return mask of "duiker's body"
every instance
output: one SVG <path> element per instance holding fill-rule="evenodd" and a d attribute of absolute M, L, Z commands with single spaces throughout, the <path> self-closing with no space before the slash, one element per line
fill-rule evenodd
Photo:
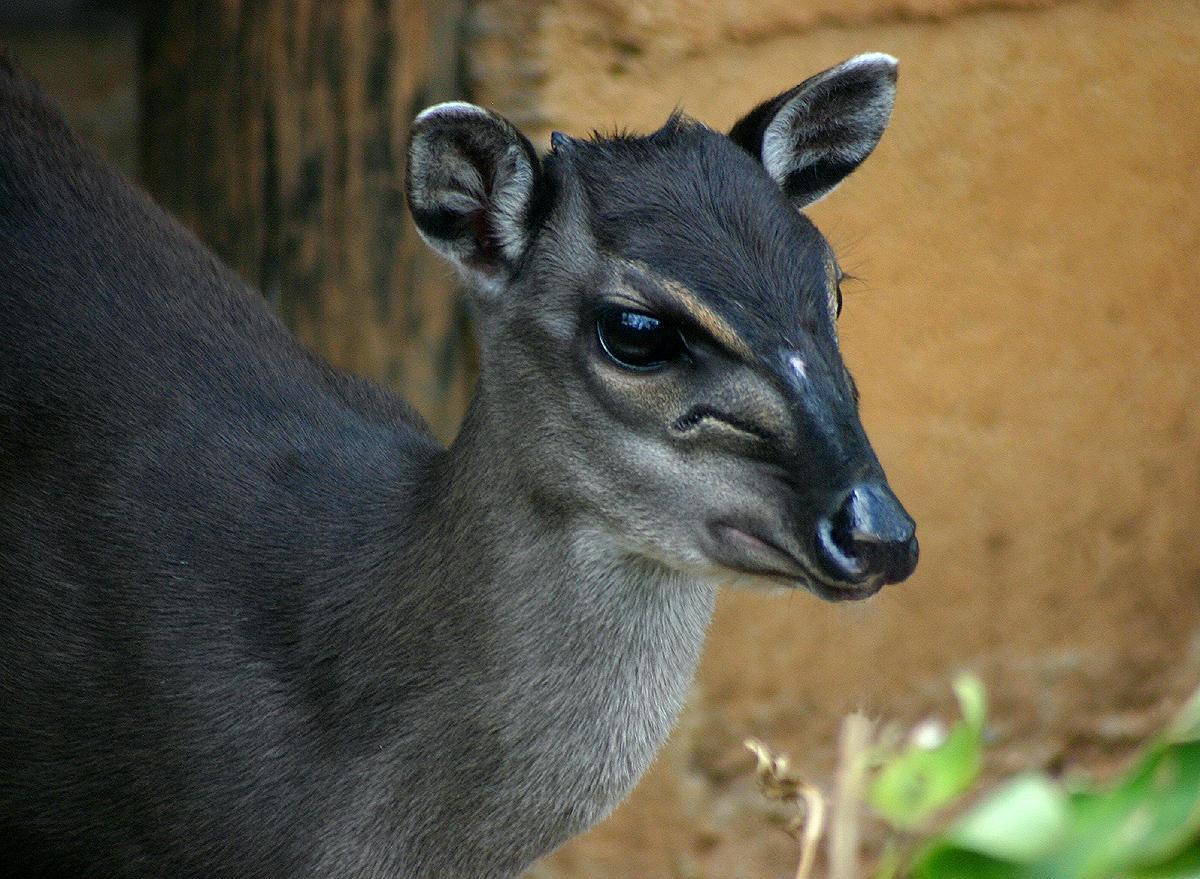
<path fill-rule="evenodd" d="M 912 531 L 863 436 L 832 326 L 836 268 L 823 240 L 795 209 L 836 185 L 875 146 L 891 107 L 894 61 L 864 55 L 758 108 L 728 138 L 679 118 L 651 138 L 580 142 L 560 137 L 545 161 L 504 121 L 469 105 L 441 105 L 417 119 L 411 151 L 408 197 L 421 232 L 474 283 L 484 375 L 460 438 L 444 451 L 405 403 L 380 388 L 336 372 L 300 347 L 254 293 L 189 235 L 82 147 L 36 90 L 6 64 L 0 67 L 0 872 L 10 876 L 139 877 L 509 877 L 606 814 L 634 784 L 669 731 L 693 672 L 718 583 L 738 578 L 805 585 L 826 598 L 860 597 L 911 572 L 916 552 Z M 806 117 L 821 117 L 820 137 L 802 137 Z"/>

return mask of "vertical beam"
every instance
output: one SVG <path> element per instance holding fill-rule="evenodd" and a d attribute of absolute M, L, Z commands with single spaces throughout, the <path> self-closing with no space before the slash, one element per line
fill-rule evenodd
<path fill-rule="evenodd" d="M 143 178 L 150 191 L 268 297 L 300 339 L 338 366 L 389 383 L 410 399 L 444 438 L 452 434 L 469 396 L 472 354 L 451 274 L 421 244 L 405 208 L 403 193 L 404 151 L 411 119 L 427 103 L 456 96 L 458 47 L 440 46 L 436 55 L 426 52 L 430 33 L 457 34 L 463 3 L 426 4 L 418 0 L 170 0 L 146 15 L 142 49 Z"/>

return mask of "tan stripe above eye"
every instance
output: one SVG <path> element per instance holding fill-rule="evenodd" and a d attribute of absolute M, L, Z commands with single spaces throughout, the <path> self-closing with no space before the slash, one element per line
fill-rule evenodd
<path fill-rule="evenodd" d="M 624 261 L 626 265 L 651 281 L 664 293 L 671 297 L 694 321 L 720 344 L 731 352 L 749 361 L 753 357 L 750 347 L 740 335 L 727 321 L 699 299 L 692 290 L 680 282 L 661 276 L 642 263 L 630 260 Z"/>

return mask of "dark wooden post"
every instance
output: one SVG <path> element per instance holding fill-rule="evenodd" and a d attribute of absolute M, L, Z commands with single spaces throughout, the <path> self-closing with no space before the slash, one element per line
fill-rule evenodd
<path fill-rule="evenodd" d="M 469 395 L 471 347 L 450 273 L 423 247 L 408 217 L 403 198 L 404 149 L 412 116 L 429 102 L 451 98 L 459 48 L 444 44 L 429 52 L 429 33 L 457 34 L 463 2 L 425 4 L 419 0 L 170 0 L 146 13 L 142 53 L 143 179 L 149 190 L 267 296 L 302 340 L 340 367 L 393 384 L 418 407 L 443 437 L 451 436 Z"/>

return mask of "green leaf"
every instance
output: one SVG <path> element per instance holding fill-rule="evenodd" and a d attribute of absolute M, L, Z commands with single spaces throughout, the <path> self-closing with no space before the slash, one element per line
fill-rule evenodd
<path fill-rule="evenodd" d="M 867 790 L 867 800 L 892 826 L 904 830 L 913 830 L 923 825 L 931 816 L 951 803 L 970 787 L 977 777 L 982 765 L 983 729 L 986 718 L 986 701 L 982 684 L 975 678 L 963 675 L 954 684 L 964 719 L 951 730 L 942 743 L 931 748 L 914 743 L 886 761 Z"/>
<path fill-rule="evenodd" d="M 928 750 L 913 746 L 890 760 L 883 767 L 868 790 L 868 801 L 892 826 L 907 830 L 917 828 L 936 812 L 948 805 L 970 786 L 978 774 L 981 763 L 981 754 L 977 736 L 969 729 L 961 726 L 954 729 L 940 746 Z"/>
<path fill-rule="evenodd" d="M 1085 788 L 1070 794 L 1043 776 L 1031 773 L 1011 780 L 953 824 L 948 832 L 926 845 L 908 873 L 919 879 L 1200 879 L 1200 692 L 1196 693 L 1168 729 L 1115 784 L 1102 788 Z M 884 765 L 871 792 L 873 804 L 899 827 L 911 827 L 967 773 L 969 745 L 974 745 L 977 759 L 986 711 L 978 683 L 966 678 L 955 683 L 964 718 L 941 746 L 923 752 L 911 747 Z"/>
<path fill-rule="evenodd" d="M 958 847 L 1008 861 L 1028 863 L 1047 854 L 1062 837 L 1068 821 L 1068 803 L 1066 795 L 1046 777 L 1032 773 L 1014 778 L 956 822 L 946 836 L 947 841 Z"/>
<path fill-rule="evenodd" d="M 1196 840 L 1187 848 L 1173 857 L 1159 864 L 1131 873 L 1131 879 L 1200 879 L 1200 840 Z"/>
<path fill-rule="evenodd" d="M 914 866 L 910 874 L 913 879 L 1023 879 L 1022 867 L 986 855 L 942 843 L 926 851 Z"/>
<path fill-rule="evenodd" d="M 1200 741 L 1152 748 L 1114 787 L 1106 791 L 1078 794 L 1070 798 L 1069 832 L 1062 848 L 1048 863 L 1056 873 L 1090 879 L 1113 876 L 1158 863 L 1174 856 L 1200 834 Z"/>
<path fill-rule="evenodd" d="M 961 712 L 965 723 L 972 729 L 982 733 L 986 719 L 987 707 L 985 690 L 981 681 L 973 675 L 963 674 L 957 677 L 953 684 L 953 688 L 959 702 Z"/>

